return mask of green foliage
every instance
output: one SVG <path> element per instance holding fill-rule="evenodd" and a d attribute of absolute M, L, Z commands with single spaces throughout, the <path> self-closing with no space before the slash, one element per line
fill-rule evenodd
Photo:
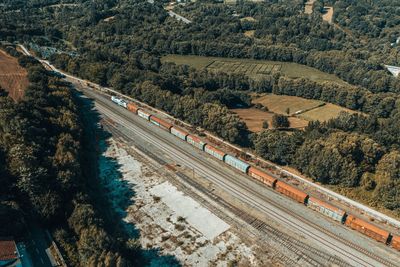
<path fill-rule="evenodd" d="M 288 117 L 280 114 L 274 114 L 272 118 L 272 126 L 277 129 L 280 128 L 289 128 L 290 124 Z"/>

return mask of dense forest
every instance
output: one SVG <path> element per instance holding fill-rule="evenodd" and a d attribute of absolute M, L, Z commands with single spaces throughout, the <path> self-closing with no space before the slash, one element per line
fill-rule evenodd
<path fill-rule="evenodd" d="M 175 11 L 191 19 L 193 23 L 185 24 L 169 17 L 161 1 L 151 4 L 146 1 L 111 0 L 64 1 L 78 6 L 53 7 L 61 1 L 53 0 L 6 1 L 0 7 L 4 16 L 0 17 L 0 40 L 8 42 L 21 42 L 36 48 L 37 54 L 47 58 L 64 70 L 97 83 L 111 87 L 166 111 L 172 115 L 209 130 L 230 141 L 253 149 L 264 158 L 281 164 L 295 167 L 316 181 L 333 186 L 338 190 L 352 188 L 352 196 L 375 206 L 386 208 L 400 216 L 400 113 L 400 81 L 385 69 L 384 64 L 400 65 L 400 45 L 395 42 L 400 35 L 400 13 L 391 11 L 400 9 L 400 2 L 395 0 L 343 0 L 315 1 L 313 15 L 304 14 L 304 1 L 289 0 L 285 1 L 270 0 L 259 3 L 240 1 L 233 5 L 201 0 L 182 6 L 175 7 Z M 344 114 L 327 122 L 311 122 L 305 131 L 265 130 L 257 134 L 250 134 L 245 125 L 229 108 L 251 106 L 250 95 L 253 91 L 289 95 L 321 100 L 359 111 L 365 114 Z M 303 78 L 290 78 L 277 71 L 256 80 L 244 75 L 193 69 L 159 61 L 161 56 L 169 53 L 273 60 L 300 63 L 337 76 L 346 83 L 316 82 Z M 57 177 L 55 185 L 63 190 L 77 190 L 78 185 L 65 178 L 79 176 L 79 166 L 66 165 L 60 174 L 48 166 L 42 170 L 50 179 Z M 322 21 L 323 6 L 332 6 L 335 10 L 332 24 Z M 80 126 L 75 132 L 70 134 L 72 139 L 62 138 L 60 148 L 64 142 L 76 143 L 79 152 Z M 0 161 L 9 162 L 10 152 L 5 147 L 0 153 Z M 57 215 L 59 195 L 45 195 L 55 200 L 51 210 Z M 16 175 L 8 165 L 0 171 Z M 71 223 L 70 229 L 78 234 L 82 230 Z M 254 37 L 249 37 L 243 33 L 254 29 Z M 14 104 L 2 97 L 14 113 Z M 52 136 L 56 152 L 59 137 Z M 41 203 L 37 203 L 37 213 L 41 216 Z M 24 121 L 24 116 L 9 116 Z M 21 189 L 26 200 L 30 195 Z M 242 20 L 250 16 L 254 20 Z M 58 48 L 49 51 L 46 47 Z M 33 146 L 32 153 L 39 147 Z M 25 115 L 34 116 L 34 112 Z"/>
<path fill-rule="evenodd" d="M 41 64 L 32 58 L 21 55 L 12 47 L 1 48 L 17 57 L 21 66 L 27 69 L 30 84 L 22 101 L 14 102 L 0 87 L 0 180 L 2 185 L 0 191 L 1 236 L 13 236 L 18 239 L 24 237 L 32 221 L 52 231 L 54 237 L 67 257 L 70 266 L 140 266 L 152 263 L 144 255 L 137 240 L 126 235 L 119 219 L 107 210 L 107 200 L 101 200 L 101 187 L 92 185 L 99 183 L 96 179 L 96 147 L 91 130 L 91 124 L 97 125 L 93 120 L 89 125 L 83 118 L 81 107 L 69 84 L 44 69 Z M 150 260 L 160 260 L 154 257 Z"/>

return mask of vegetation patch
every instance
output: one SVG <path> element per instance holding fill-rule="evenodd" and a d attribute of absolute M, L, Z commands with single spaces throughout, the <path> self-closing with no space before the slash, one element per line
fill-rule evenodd
<path fill-rule="evenodd" d="M 346 84 L 346 83 L 334 75 L 325 73 L 311 67 L 295 63 L 285 62 L 248 59 L 238 59 L 228 58 L 181 55 L 171 55 L 164 56 L 161 60 L 163 62 L 173 62 L 182 65 L 188 65 L 195 68 L 200 69 L 206 68 L 211 70 L 222 71 L 230 73 L 240 73 L 245 74 L 252 78 L 258 79 L 263 78 L 264 75 L 276 72 L 281 72 L 282 74 L 291 78 L 306 78 L 318 82 L 322 82 L 326 81 L 335 82 L 341 84 Z"/>
<path fill-rule="evenodd" d="M 357 113 L 355 111 L 348 109 L 335 105 L 328 103 L 326 103 L 326 104 L 320 107 L 310 110 L 299 115 L 297 116 L 305 120 L 312 121 L 318 120 L 319 121 L 327 121 L 334 118 L 338 117 L 341 112 L 347 112 L 351 114 Z"/>

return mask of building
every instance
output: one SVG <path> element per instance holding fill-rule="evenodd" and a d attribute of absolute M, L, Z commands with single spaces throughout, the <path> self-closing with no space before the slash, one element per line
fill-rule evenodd
<path fill-rule="evenodd" d="M 20 262 L 20 257 L 15 241 L 11 238 L 4 238 L 0 237 L 0 267 L 6 266 L 9 267 L 22 267 L 21 260 Z"/>

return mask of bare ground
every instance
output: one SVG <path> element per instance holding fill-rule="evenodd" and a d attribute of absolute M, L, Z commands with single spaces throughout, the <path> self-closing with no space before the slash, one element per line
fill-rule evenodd
<path fill-rule="evenodd" d="M 11 97 L 15 100 L 19 100 L 24 96 L 24 91 L 27 87 L 29 83 L 27 76 L 27 71 L 18 64 L 18 60 L 4 52 L 5 51 L 0 50 L 0 86 L 8 92 Z"/>

